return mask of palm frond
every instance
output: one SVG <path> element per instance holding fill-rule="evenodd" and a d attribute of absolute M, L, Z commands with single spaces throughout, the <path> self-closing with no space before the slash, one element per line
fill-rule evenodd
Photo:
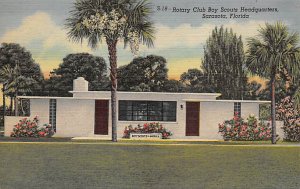
<path fill-rule="evenodd" d="M 99 12 L 109 12 L 113 10 L 113 9 L 117 9 L 121 14 L 126 16 L 127 20 L 127 29 L 125 29 L 125 36 L 123 37 L 125 46 L 126 47 L 128 40 L 126 36 L 130 29 L 134 29 L 139 35 L 140 41 L 147 46 L 152 47 L 154 38 L 154 29 L 153 24 L 150 20 L 150 15 L 152 12 L 152 5 L 146 0 L 139 1 L 133 0 L 77 0 L 74 4 L 74 8 L 70 12 L 70 17 L 66 19 L 66 23 L 65 26 L 68 30 L 68 38 L 72 41 L 78 43 L 82 43 L 84 39 L 88 39 L 88 43 L 91 48 L 97 48 L 98 43 L 100 43 L 102 37 L 106 37 L 100 32 L 95 31 L 93 32 L 89 31 L 82 23 L 83 19 Z"/>
<path fill-rule="evenodd" d="M 92 15 L 96 14 L 97 11 L 101 11 L 103 9 L 102 5 L 104 1 L 102 0 L 77 0 L 74 4 L 74 9 L 70 11 L 70 17 L 66 19 L 66 23 L 65 26 L 68 31 L 67 35 L 70 40 L 77 43 L 82 43 L 84 39 L 88 39 L 92 36 L 92 40 L 89 39 L 89 45 L 93 49 L 97 47 L 98 42 L 100 42 L 101 37 L 101 33 L 95 33 L 97 34 L 92 33 L 85 27 L 84 27 L 82 23 L 83 19 Z M 95 35 L 97 35 L 96 39 Z"/>
<path fill-rule="evenodd" d="M 134 5 L 132 5 L 131 10 L 129 10 L 128 22 L 129 26 L 127 26 L 133 28 L 138 32 L 139 36 L 139 37 L 143 44 L 144 44 L 149 47 L 153 47 L 154 45 L 153 40 L 154 42 L 154 33 L 155 33 L 153 24 L 150 20 L 150 16 L 152 13 L 152 5 L 146 0 L 144 0 L 139 2 Z M 127 42 L 126 40 L 125 43 Z"/>
<path fill-rule="evenodd" d="M 286 26 L 280 22 L 278 22 L 273 25 L 268 23 L 266 23 L 265 27 L 259 29 L 259 34 L 256 38 L 252 38 L 248 39 L 248 49 L 246 58 L 246 62 L 250 69 L 252 71 L 258 75 L 263 76 L 267 76 L 269 77 L 272 72 L 276 73 L 284 67 L 286 67 L 291 73 L 295 74 L 299 72 L 299 62 L 296 57 L 298 56 L 299 52 L 299 48 L 296 46 L 299 40 L 299 37 L 297 33 L 289 34 L 287 26 Z"/>

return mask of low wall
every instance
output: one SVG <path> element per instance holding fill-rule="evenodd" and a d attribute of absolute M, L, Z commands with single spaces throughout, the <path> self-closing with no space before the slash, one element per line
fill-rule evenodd
<path fill-rule="evenodd" d="M 23 118 L 28 118 L 30 117 L 26 117 L 12 116 L 5 116 L 5 121 L 4 132 L 4 136 L 8 136 L 8 138 L 13 130 L 15 124 L 16 125 L 19 121 L 20 120 L 25 119 Z"/>

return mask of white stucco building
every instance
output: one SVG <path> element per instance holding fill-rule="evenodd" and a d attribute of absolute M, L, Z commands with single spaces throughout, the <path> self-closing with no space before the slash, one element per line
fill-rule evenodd
<path fill-rule="evenodd" d="M 227 100 L 217 100 L 216 98 L 221 95 L 217 93 L 172 93 L 150 92 L 118 92 L 117 107 L 117 132 L 119 138 L 123 137 L 123 132 L 126 126 L 130 125 L 135 126 L 149 122 L 159 122 L 174 134 L 170 138 L 220 139 L 222 138 L 218 131 L 218 124 L 233 117 L 234 112 L 240 112 L 242 117 L 248 117 L 250 113 L 259 116 L 259 105 L 265 103 L 271 103 L 268 101 Z M 34 117 L 38 115 L 41 124 L 48 123 L 52 124 L 56 129 L 55 137 L 104 137 L 111 138 L 111 120 L 110 97 L 110 91 L 88 91 L 88 82 L 81 78 L 74 80 L 72 95 L 73 93 L 73 97 L 48 97 L 24 96 L 18 97 L 30 99 L 30 118 Z M 21 117 L 5 117 L 5 135 L 9 136 L 13 127 Z"/>

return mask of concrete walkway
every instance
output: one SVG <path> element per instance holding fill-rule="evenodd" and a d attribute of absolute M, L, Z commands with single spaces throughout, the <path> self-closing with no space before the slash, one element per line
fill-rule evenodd
<path fill-rule="evenodd" d="M 209 139 L 201 139 L 191 138 L 173 139 L 160 139 L 154 138 L 156 139 L 144 139 L 140 141 L 149 141 L 166 142 L 176 142 L 183 141 L 194 142 L 223 142 L 223 140 Z M 72 139 L 73 141 L 80 140 L 111 140 L 111 137 L 104 137 L 100 136 L 102 137 L 73 137 Z M 138 141 L 141 139 L 128 139 L 118 138 L 118 141 Z"/>

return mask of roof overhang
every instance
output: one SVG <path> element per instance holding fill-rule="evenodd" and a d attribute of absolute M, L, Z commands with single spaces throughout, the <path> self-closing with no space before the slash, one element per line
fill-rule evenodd
<path fill-rule="evenodd" d="M 80 97 L 63 97 L 47 96 L 17 96 L 18 99 L 59 99 L 74 100 L 110 100 L 110 98 L 94 98 L 88 97 L 90 98 Z"/>
<path fill-rule="evenodd" d="M 271 101 L 267 101 L 251 100 L 210 100 L 202 99 L 204 100 L 198 99 L 183 99 L 183 101 L 190 102 L 225 102 L 232 103 L 236 102 L 247 103 L 261 103 L 259 104 L 271 103 Z"/>

